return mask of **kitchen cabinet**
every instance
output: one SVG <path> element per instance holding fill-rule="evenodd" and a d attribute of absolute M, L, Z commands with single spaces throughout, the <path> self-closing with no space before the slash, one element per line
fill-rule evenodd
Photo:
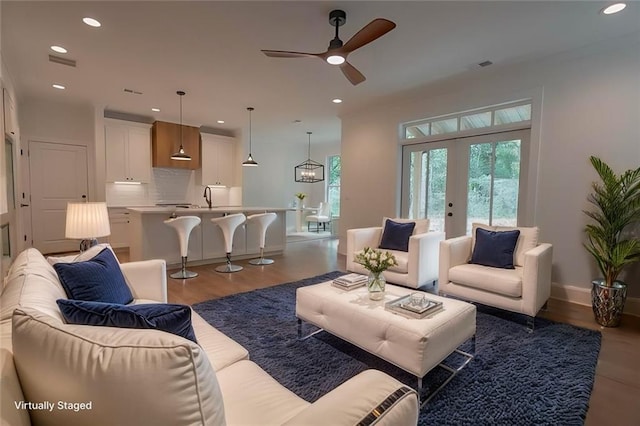
<path fill-rule="evenodd" d="M 204 133 L 201 136 L 201 154 L 202 166 L 199 173 L 201 185 L 220 185 L 228 187 L 233 186 L 234 160 L 234 150 L 235 142 L 234 138 L 223 136 Z"/>
<path fill-rule="evenodd" d="M 109 244 L 114 248 L 120 248 L 129 247 L 130 220 L 129 216 L 130 214 L 127 208 L 112 208 L 108 208 L 110 228 L 111 233 L 108 238 Z"/>
<path fill-rule="evenodd" d="M 106 182 L 134 182 L 149 183 L 151 179 L 151 150 L 150 125 L 147 124 L 105 119 L 105 146 Z"/>
<path fill-rule="evenodd" d="M 18 136 L 18 123 L 16 110 L 15 105 L 8 92 L 6 89 L 3 89 L 3 109 L 4 129 L 6 134 L 11 135 L 15 140 Z"/>
<path fill-rule="evenodd" d="M 152 163 L 153 167 L 157 167 L 178 168 L 196 170 L 201 167 L 200 154 L 200 131 L 198 127 L 188 126 L 167 122 L 157 121 L 153 123 L 152 132 Z M 192 157 L 191 161 L 173 160 L 170 157 L 179 150 L 181 138 L 181 127 L 182 129 L 182 144 L 186 154 Z"/>

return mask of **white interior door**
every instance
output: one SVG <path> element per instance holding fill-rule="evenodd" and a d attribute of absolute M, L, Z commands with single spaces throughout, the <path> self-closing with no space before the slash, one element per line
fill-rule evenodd
<path fill-rule="evenodd" d="M 66 206 L 68 202 L 78 202 L 87 198 L 88 179 L 86 146 L 29 141 L 29 150 L 31 193 L 32 226 L 33 246 L 43 253 L 51 253 L 71 251 L 76 251 L 78 247 L 78 241 L 65 239 Z"/>

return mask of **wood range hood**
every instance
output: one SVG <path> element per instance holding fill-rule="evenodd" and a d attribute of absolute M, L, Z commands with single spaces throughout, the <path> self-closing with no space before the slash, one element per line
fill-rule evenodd
<path fill-rule="evenodd" d="M 190 169 L 193 170 L 201 168 L 200 143 L 200 131 L 199 127 L 195 127 L 160 121 L 154 121 L 152 128 L 152 166 L 156 167 Z M 182 144 L 186 154 L 193 158 L 189 161 L 171 160 L 171 155 L 178 151 L 180 146 L 180 131 L 182 127 Z"/>

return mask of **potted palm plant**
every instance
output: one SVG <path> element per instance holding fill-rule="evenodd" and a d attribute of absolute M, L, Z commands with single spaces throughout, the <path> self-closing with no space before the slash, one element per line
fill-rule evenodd
<path fill-rule="evenodd" d="M 585 247 L 593 257 L 603 277 L 592 281 L 592 305 L 596 321 L 601 325 L 608 327 L 614 327 L 619 325 L 626 299 L 627 285 L 617 278 L 626 266 L 640 259 L 640 240 L 631 233 L 631 227 L 640 223 L 640 167 L 628 170 L 618 176 L 607 164 L 597 157 L 591 156 L 590 161 L 600 178 L 600 182 L 593 182 L 592 187 L 593 191 L 587 199 L 595 208 L 584 212 L 594 221 L 586 226 L 587 241 Z"/>

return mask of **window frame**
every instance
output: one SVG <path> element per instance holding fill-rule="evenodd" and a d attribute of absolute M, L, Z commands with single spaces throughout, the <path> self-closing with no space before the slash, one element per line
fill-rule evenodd
<path fill-rule="evenodd" d="M 327 156 L 327 169 L 325 191 L 325 198 L 327 202 L 331 203 L 332 209 L 332 218 L 340 218 L 340 199 L 341 185 L 342 165 L 341 154 L 336 154 Z M 332 163 L 335 158 L 339 159 L 340 163 L 340 170 L 337 185 L 331 183 L 331 171 Z M 330 194 L 331 188 L 338 188 L 338 194 L 337 205 L 334 200 L 330 198 Z"/>
<path fill-rule="evenodd" d="M 401 123 L 399 131 L 399 142 L 401 145 L 435 141 L 447 139 L 503 132 L 531 127 L 532 118 L 534 106 L 533 99 L 529 98 L 469 110 Z M 530 105 L 530 119 L 506 124 L 495 125 L 495 111 L 521 106 L 524 105 Z M 460 130 L 463 117 L 487 112 L 491 113 L 490 125 L 482 127 Z M 457 131 L 434 134 L 432 134 L 432 123 L 453 119 L 455 118 L 457 122 Z M 429 134 L 422 137 L 407 138 L 408 128 L 420 126 L 429 129 Z"/>

